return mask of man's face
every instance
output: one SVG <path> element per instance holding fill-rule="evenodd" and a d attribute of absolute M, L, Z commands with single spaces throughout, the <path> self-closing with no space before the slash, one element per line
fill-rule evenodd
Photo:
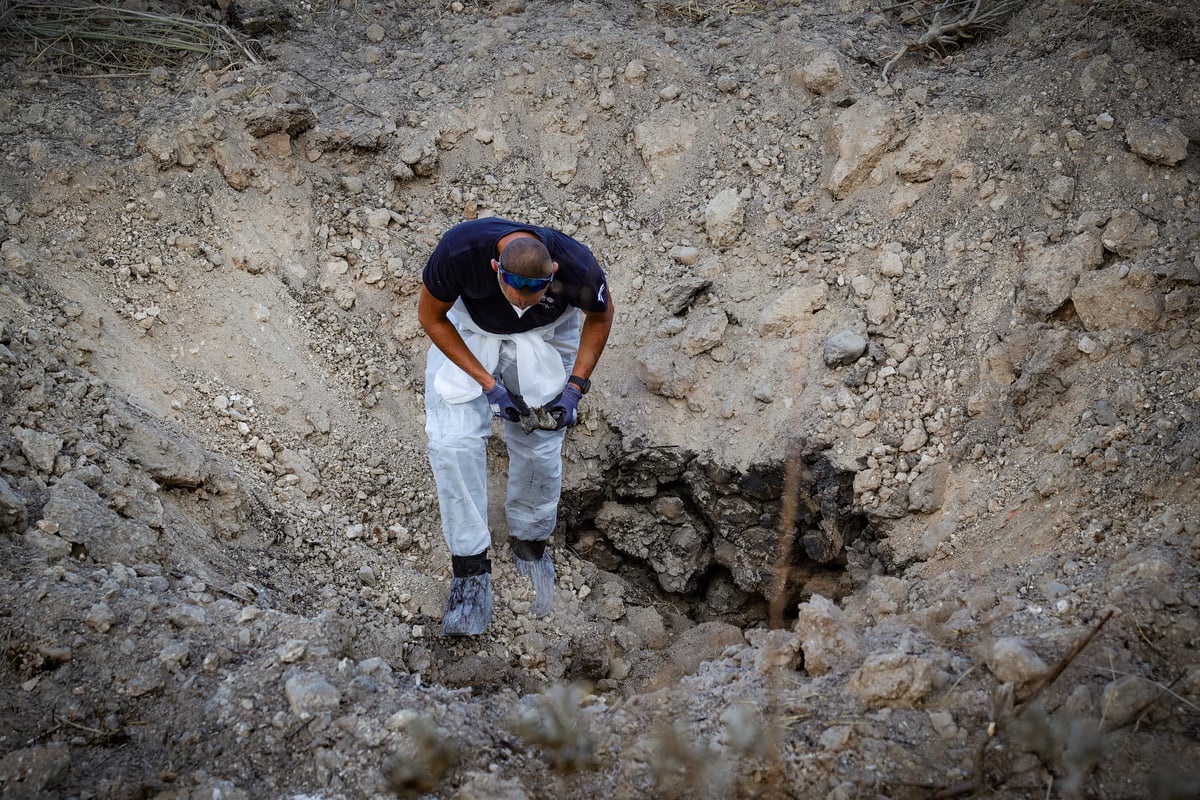
<path fill-rule="evenodd" d="M 504 296 L 509 303 L 522 311 L 537 305 L 545 295 L 553 276 L 553 272 L 557 272 L 558 264 L 554 262 L 550 280 L 540 279 L 530 279 L 513 275 L 504 271 L 500 262 L 494 259 L 491 263 L 493 269 L 497 274 L 498 283 Z"/>

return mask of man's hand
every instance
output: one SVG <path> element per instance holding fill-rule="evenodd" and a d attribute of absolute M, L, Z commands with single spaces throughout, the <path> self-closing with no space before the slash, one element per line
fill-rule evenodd
<path fill-rule="evenodd" d="M 497 380 L 492 388 L 484 393 L 494 415 L 516 422 L 522 417 L 530 413 L 528 408 L 521 398 L 510 394 L 501 382 Z"/>
<path fill-rule="evenodd" d="M 574 384 L 567 384 L 563 391 L 549 403 L 545 407 L 557 421 L 556 430 L 577 424 L 577 407 L 583 395 Z"/>

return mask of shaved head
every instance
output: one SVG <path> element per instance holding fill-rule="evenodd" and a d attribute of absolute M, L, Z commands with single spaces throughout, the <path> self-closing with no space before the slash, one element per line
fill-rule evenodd
<path fill-rule="evenodd" d="M 532 237 L 519 237 L 510 240 L 505 246 L 500 259 L 505 270 L 515 275 L 533 278 L 545 278 L 553 274 L 553 262 L 547 249 L 541 241 Z"/>

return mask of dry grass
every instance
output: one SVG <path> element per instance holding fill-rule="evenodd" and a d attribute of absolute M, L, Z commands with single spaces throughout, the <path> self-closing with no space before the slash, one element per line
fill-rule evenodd
<path fill-rule="evenodd" d="M 5 6 L 0 13 L 0 42 L 6 52 L 27 58 L 30 63 L 48 64 L 59 73 L 84 75 L 109 74 L 142 75 L 157 66 L 173 66 L 195 58 L 206 58 L 215 66 L 257 60 L 253 50 L 227 27 L 210 21 L 177 15 L 145 12 L 92 3 L 19 0 Z"/>
<path fill-rule="evenodd" d="M 714 15 L 743 15 L 757 12 L 763 10 L 763 4 L 758 0 L 685 0 L 681 2 L 667 2 L 659 3 L 657 8 L 666 17 L 692 21 L 702 21 Z"/>

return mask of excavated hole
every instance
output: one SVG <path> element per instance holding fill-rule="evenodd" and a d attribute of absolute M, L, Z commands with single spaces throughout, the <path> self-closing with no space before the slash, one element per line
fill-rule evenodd
<path fill-rule="evenodd" d="M 853 510 L 852 471 L 840 470 L 818 449 L 795 457 L 793 464 L 794 505 L 787 509 L 788 464 L 786 459 L 753 465 L 741 471 L 679 447 L 647 445 L 623 452 L 598 488 L 565 494 L 563 507 L 575 512 L 564 516 L 567 545 L 602 569 L 620 576 L 628 586 L 627 598 L 649 605 L 667 605 L 697 622 L 721 620 L 745 627 L 767 620 L 772 598 L 781 590 L 785 612 L 792 613 L 799 599 L 815 592 L 834 597 L 843 594 L 849 582 L 846 575 L 847 551 L 867 530 L 866 516 Z M 781 533 L 788 521 L 793 543 L 781 546 Z"/>

